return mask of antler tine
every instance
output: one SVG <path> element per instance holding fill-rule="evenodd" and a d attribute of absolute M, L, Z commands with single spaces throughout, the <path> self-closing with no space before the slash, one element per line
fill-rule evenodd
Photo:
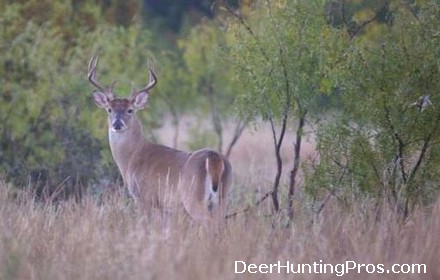
<path fill-rule="evenodd" d="M 157 77 L 155 71 L 155 63 L 153 59 L 153 65 L 149 67 L 149 74 L 150 72 L 149 80 L 148 84 L 143 88 L 137 91 L 132 91 L 131 97 L 132 95 L 132 97 L 137 95 L 141 93 L 142 92 L 147 92 L 157 84 Z"/>
<path fill-rule="evenodd" d="M 111 84 L 108 90 L 109 93 L 112 94 L 113 94 L 113 90 L 115 85 L 117 82 L 117 80 L 114 80 Z"/>
<path fill-rule="evenodd" d="M 143 90 L 147 91 L 152 88 L 157 84 L 157 78 L 154 68 L 150 68 L 149 70 L 150 72 L 149 81 L 147 85 Z"/>
<path fill-rule="evenodd" d="M 103 86 L 97 81 L 96 76 L 96 71 L 99 58 L 99 57 L 92 56 L 89 62 L 88 67 L 88 75 L 87 75 L 89 82 L 102 92 L 106 94 L 110 97 L 114 97 L 113 96 L 112 90 L 111 92 L 112 87 L 109 89 Z"/>

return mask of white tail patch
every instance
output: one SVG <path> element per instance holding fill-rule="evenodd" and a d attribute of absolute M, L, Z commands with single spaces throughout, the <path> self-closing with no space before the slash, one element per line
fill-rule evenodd
<path fill-rule="evenodd" d="M 219 192 L 213 190 L 212 177 L 210 173 L 209 172 L 209 158 L 206 158 L 205 165 L 206 169 L 205 186 L 205 194 L 204 198 L 205 204 L 210 212 L 219 205 Z"/>

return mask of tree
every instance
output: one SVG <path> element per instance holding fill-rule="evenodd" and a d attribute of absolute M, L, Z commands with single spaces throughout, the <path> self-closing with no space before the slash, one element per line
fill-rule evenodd
<path fill-rule="evenodd" d="M 232 105 L 235 99 L 237 86 L 231 78 L 231 67 L 229 61 L 224 59 L 226 43 L 226 39 L 222 30 L 215 22 L 205 22 L 194 27 L 186 38 L 180 41 L 180 46 L 183 50 L 183 57 L 187 68 L 193 91 L 202 95 L 196 98 L 200 98 L 204 100 L 199 104 L 208 104 L 200 108 L 207 107 L 211 116 L 211 121 L 214 130 L 217 136 L 217 149 L 221 152 L 225 151 L 228 157 L 232 149 L 246 126 L 248 120 L 237 120 L 232 139 L 225 150 L 223 131 L 224 122 L 232 115 Z"/>
<path fill-rule="evenodd" d="M 438 142 L 440 135 L 440 114 L 436 107 L 439 102 L 438 90 L 439 86 L 437 78 L 440 67 L 437 56 L 440 52 L 438 29 L 440 9 L 436 1 L 427 1 L 419 6 L 417 14 L 404 2 L 394 6 L 393 25 L 375 25 L 374 32 L 352 39 L 343 60 L 334 71 L 341 99 L 342 111 L 340 115 L 323 124 L 319 139 L 321 158 L 311 186 L 322 186 L 341 199 L 354 195 L 360 197 L 374 197 L 379 204 L 383 200 L 403 218 L 408 216 L 416 204 L 430 202 L 438 190 L 438 164 L 440 160 Z"/>
<path fill-rule="evenodd" d="M 318 98 L 321 94 L 329 91 L 329 82 L 326 78 L 326 72 L 332 58 L 331 51 L 338 50 L 337 43 L 330 27 L 326 23 L 323 1 L 259 1 L 255 4 L 253 13 L 246 17 L 226 5 L 226 9 L 232 18 L 228 31 L 230 37 L 229 46 L 231 50 L 230 61 L 235 67 L 237 78 L 241 86 L 241 93 L 238 97 L 238 107 L 242 113 L 247 115 L 254 119 L 259 117 L 270 123 L 277 162 L 277 170 L 271 194 L 275 212 L 280 210 L 278 196 L 282 167 L 282 162 L 280 150 L 290 118 L 295 115 L 297 122 L 296 140 L 294 144 L 294 161 L 292 165 L 288 194 L 288 208 L 289 217 L 293 218 L 293 199 L 297 176 L 300 164 L 300 156 L 303 133 L 307 115 L 315 110 Z M 279 120 L 281 126 L 278 131 L 276 124 Z"/>
<path fill-rule="evenodd" d="M 102 56 L 105 81 L 109 75 L 119 79 L 124 85 L 122 91 L 129 92 L 130 81 L 134 81 L 138 84 L 144 84 L 148 74 L 148 50 L 149 33 L 141 30 L 135 26 L 127 28 L 105 25 L 93 26 L 77 24 L 58 25 L 58 15 L 70 16 L 70 3 L 64 4 L 42 2 L 53 18 L 42 21 L 37 17 L 35 21 L 24 18 L 28 10 L 38 8 L 28 4 L 7 4 L 0 14 L 0 21 L 4 27 L 1 34 L 0 47 L 2 54 L 0 61 L 0 106 L 2 124 L 0 128 L 0 163 L 1 173 L 20 187 L 29 184 L 40 194 L 50 196 L 57 189 L 62 189 L 61 194 L 75 193 L 79 198 L 83 187 L 105 176 L 112 177 L 108 173 L 111 160 L 109 152 L 100 148 L 105 147 L 106 131 L 101 124 L 106 121 L 96 111 L 92 104 L 89 87 L 85 75 L 88 60 L 93 52 Z M 99 22 L 99 19 L 87 18 L 87 22 Z M 91 15 L 92 8 L 82 15 Z M 82 36 L 67 36 L 76 32 Z M 153 108 L 150 114 L 161 110 Z"/>
<path fill-rule="evenodd" d="M 181 119 L 185 113 L 197 106 L 198 102 L 195 93 L 191 88 L 191 84 L 188 78 L 187 70 L 184 64 L 181 53 L 177 50 L 163 50 L 161 51 L 157 51 L 157 60 L 159 64 L 158 74 L 160 78 L 157 90 L 158 91 L 157 98 L 163 101 L 171 115 L 174 128 L 173 147 L 177 149 Z"/>

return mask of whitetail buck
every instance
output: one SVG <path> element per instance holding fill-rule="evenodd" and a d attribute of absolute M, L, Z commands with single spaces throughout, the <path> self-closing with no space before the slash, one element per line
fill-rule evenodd
<path fill-rule="evenodd" d="M 225 213 L 225 206 L 227 193 L 231 183 L 231 166 L 228 160 L 222 155 L 214 150 L 204 149 L 193 152 L 185 152 L 147 141 L 144 136 L 141 122 L 135 113 L 146 106 L 150 90 L 156 85 L 157 79 L 154 70 L 150 68 L 150 74 L 149 83 L 143 88 L 137 91 L 133 90 L 128 98 L 116 98 L 113 91 L 113 84 L 108 88 L 101 85 L 96 78 L 97 58 L 92 57 L 88 66 L 88 81 L 98 89 L 93 94 L 96 105 L 106 110 L 108 117 L 108 133 L 111 152 L 123 178 L 124 184 L 128 189 L 131 195 L 139 204 L 142 209 L 173 207 L 180 201 L 193 219 L 206 223 L 223 220 Z"/>

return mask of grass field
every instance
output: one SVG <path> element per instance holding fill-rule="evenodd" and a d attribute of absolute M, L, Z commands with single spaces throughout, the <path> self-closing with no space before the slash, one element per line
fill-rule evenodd
<path fill-rule="evenodd" d="M 331 200 L 319 215 L 313 214 L 301 198 L 301 189 L 295 204 L 296 216 L 292 225 L 286 227 L 282 219 L 270 215 L 269 201 L 255 210 L 229 220 L 220 233 L 212 233 L 194 223 L 183 213 L 174 213 L 168 222 L 164 222 L 159 212 L 143 216 L 130 201 L 119 191 L 107 191 L 100 199 L 87 195 L 81 202 L 67 201 L 55 205 L 36 202 L 29 191 L 17 192 L 4 182 L 0 182 L 0 279 L 210 279 L 440 279 L 440 201 L 426 209 L 418 208 L 405 224 L 399 224 L 391 211 L 384 209 L 378 219 L 371 202 L 365 201 L 349 211 L 339 205 L 336 200 Z M 265 129 L 255 133 L 246 132 L 231 158 L 235 171 L 234 189 L 231 194 L 230 212 L 244 207 L 270 187 L 274 171 L 270 138 Z M 263 264 L 296 264 L 304 264 L 315 265 L 316 272 L 325 268 L 330 272 L 330 264 L 334 265 L 333 273 L 314 273 L 294 274 L 275 267 L 272 274 L 258 273 L 247 273 L 234 274 L 236 261 L 239 271 L 243 270 L 243 263 L 260 265 L 262 272 L 269 270 Z M 426 264 L 426 274 L 408 273 L 392 274 L 391 269 L 409 270 L 423 268 L 412 264 Z M 368 265 L 344 274 L 341 264 L 351 265 L 355 263 Z M 288 138 L 284 151 L 286 159 L 290 159 L 289 150 L 291 143 Z M 313 152 L 312 145 L 306 145 L 304 157 Z M 391 272 L 379 274 L 380 267 Z"/>

